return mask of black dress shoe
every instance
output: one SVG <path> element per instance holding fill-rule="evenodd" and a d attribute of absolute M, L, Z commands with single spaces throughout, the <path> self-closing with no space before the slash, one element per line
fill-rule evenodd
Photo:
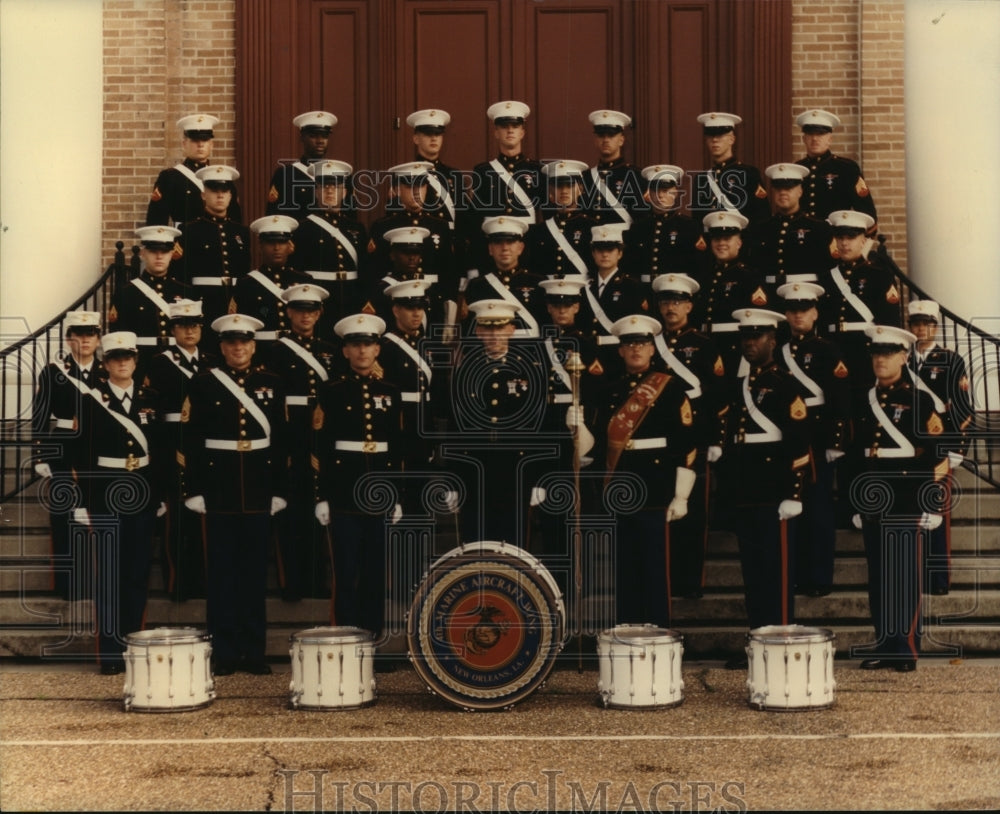
<path fill-rule="evenodd" d="M 938 586 L 940 587 L 933 587 L 930 592 L 932 595 L 941 596 L 949 594 L 949 587 Z"/>
<path fill-rule="evenodd" d="M 805 592 L 807 596 L 816 598 L 826 596 L 830 594 L 832 590 L 832 586 L 820 585 L 816 585 L 808 588 Z"/>
<path fill-rule="evenodd" d="M 226 676 L 234 674 L 236 670 L 235 666 L 226 662 L 219 662 L 212 669 L 213 676 Z"/>
<path fill-rule="evenodd" d="M 872 670 L 889 669 L 893 667 L 894 663 L 890 660 L 879 658 L 864 659 L 860 665 L 860 669 L 865 670 Z"/>
<path fill-rule="evenodd" d="M 376 656 L 374 663 L 374 671 L 377 673 L 391 673 L 396 671 L 396 664 L 394 660 L 384 657 L 380 658 Z"/>
<path fill-rule="evenodd" d="M 103 663 L 100 667 L 100 675 L 121 675 L 125 670 L 124 664 L 120 663 Z"/>
<path fill-rule="evenodd" d="M 894 668 L 897 672 L 906 673 L 915 671 L 916 667 L 916 661 L 914 660 L 908 659 L 900 661 L 894 663 Z"/>
<path fill-rule="evenodd" d="M 724 667 L 728 670 L 733 670 L 748 669 L 748 659 L 744 656 L 737 656 L 726 661 Z"/>
<path fill-rule="evenodd" d="M 272 674 L 272 669 L 266 662 L 244 662 L 239 669 L 243 672 L 254 675 L 268 675 Z"/>

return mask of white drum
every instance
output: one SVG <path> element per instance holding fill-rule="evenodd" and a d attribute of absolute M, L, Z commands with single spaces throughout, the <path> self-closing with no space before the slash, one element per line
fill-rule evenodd
<path fill-rule="evenodd" d="M 597 652 L 599 660 L 599 697 L 605 707 L 628 708 L 673 707 L 682 703 L 684 684 L 681 672 L 683 648 L 681 633 L 649 624 L 630 624 L 616 626 L 599 634 L 597 641 Z"/>
<path fill-rule="evenodd" d="M 126 635 L 124 705 L 126 711 L 166 712 L 192 710 L 207 706 L 215 697 L 214 679 L 211 670 L 211 650 L 210 637 L 205 631 L 192 627 L 169 628 L 165 627 L 136 632 Z"/>
<path fill-rule="evenodd" d="M 747 646 L 749 705 L 761 710 L 799 710 L 828 708 L 833 704 L 835 684 L 833 667 L 834 655 L 834 634 L 830 629 L 793 625 L 774 625 L 754 629 L 749 633 Z"/>
<path fill-rule="evenodd" d="M 372 633 L 357 627 L 313 627 L 291 636 L 291 660 L 290 707 L 295 708 L 328 710 L 339 709 L 355 709 L 372 705 L 376 699 L 376 685 L 374 669 L 374 645 Z"/>

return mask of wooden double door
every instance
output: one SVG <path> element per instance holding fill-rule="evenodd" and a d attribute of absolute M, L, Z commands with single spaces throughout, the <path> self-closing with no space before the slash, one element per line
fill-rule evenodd
<path fill-rule="evenodd" d="M 299 158 L 300 144 L 291 120 L 301 112 L 322 108 L 338 116 L 327 156 L 347 161 L 357 169 L 382 170 L 413 157 L 412 131 L 404 123 L 410 111 L 437 107 L 452 114 L 442 158 L 447 164 L 467 170 L 497 153 L 486 109 L 497 100 L 517 99 L 530 105 L 525 152 L 538 159 L 573 158 L 594 164 L 596 156 L 588 113 L 601 107 L 622 110 L 633 117 L 633 128 L 626 133 L 626 156 L 633 164 L 674 163 L 691 170 L 703 168 L 706 161 L 697 114 L 713 110 L 730 111 L 745 118 L 738 132 L 737 156 L 760 165 L 791 157 L 790 0 L 333 0 L 247 0 L 237 4 L 237 157 L 247 220 L 263 214 L 268 180 L 278 160 Z M 382 213 L 377 203 L 361 217 L 368 221 Z"/>

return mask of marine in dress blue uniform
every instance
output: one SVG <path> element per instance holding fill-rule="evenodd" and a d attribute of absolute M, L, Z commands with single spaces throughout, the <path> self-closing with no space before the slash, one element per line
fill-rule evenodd
<path fill-rule="evenodd" d="M 653 338 L 660 362 L 670 374 L 682 380 L 692 409 L 698 454 L 691 467 L 697 476 L 688 505 L 688 515 L 674 522 L 671 531 L 671 578 L 673 595 L 699 599 L 704 589 L 704 565 L 708 533 L 708 516 L 711 488 L 711 465 L 721 456 L 728 410 L 726 370 L 717 346 L 708 335 L 696 329 L 689 320 L 700 285 L 688 275 L 666 273 L 658 276 L 652 283 L 658 316 L 664 330 Z"/>
<path fill-rule="evenodd" d="M 343 317 L 363 310 L 372 293 L 367 289 L 362 264 L 366 259 L 367 233 L 365 227 L 344 208 L 348 179 L 354 169 L 344 161 L 323 160 L 310 165 L 309 172 L 316 186 L 316 204 L 311 207 L 295 232 L 295 249 L 290 261 L 297 270 L 305 272 L 328 293 L 318 331 L 325 339 L 334 340 L 333 325 Z"/>
<path fill-rule="evenodd" d="M 850 372 L 837 345 L 817 334 L 819 302 L 824 294 L 823 288 L 815 283 L 785 283 L 777 289 L 789 327 L 789 338 L 778 350 L 778 364 L 788 370 L 800 384 L 811 422 L 812 471 L 803 490 L 803 512 L 796 523 L 795 546 L 796 589 L 800 593 L 815 597 L 828 595 L 833 585 L 836 532 L 835 492 L 835 468 L 850 446 L 851 419 Z"/>
<path fill-rule="evenodd" d="M 615 520 L 616 624 L 645 623 L 668 627 L 671 620 L 671 597 L 670 565 L 672 545 L 670 524 L 688 514 L 688 499 L 696 479 L 692 466 L 698 454 L 693 412 L 683 380 L 663 370 L 657 361 L 654 339 L 663 329 L 659 321 L 648 315 L 636 314 L 618 319 L 612 327 L 623 362 L 623 374 L 608 381 L 606 391 L 600 395 L 594 429 L 594 465 L 604 475 L 605 493 L 617 493 L 618 498 L 606 499 L 606 503 L 621 502 L 621 494 L 635 495 L 630 505 L 618 507 Z"/>
<path fill-rule="evenodd" d="M 692 217 L 700 221 L 709 213 L 719 211 L 737 211 L 752 224 L 766 220 L 770 213 L 761 173 L 759 168 L 736 159 L 734 151 L 736 126 L 742 122 L 742 118 L 734 114 L 721 112 L 710 112 L 698 116 L 697 121 L 702 125 L 705 144 L 712 164 L 711 169 L 698 173 L 692 173 L 694 185 L 690 210 Z"/>
<path fill-rule="evenodd" d="M 803 182 L 804 190 L 802 208 L 811 217 L 825 219 L 836 210 L 857 210 L 870 216 L 873 221 L 868 233 L 873 236 L 877 230 L 877 213 L 871 193 L 858 164 L 851 159 L 834 154 L 830 149 L 833 131 L 841 125 L 841 120 L 836 114 L 820 109 L 811 109 L 797 116 L 795 122 L 800 128 L 807 155 L 797 162 L 808 169 L 808 175 Z"/>
<path fill-rule="evenodd" d="M 920 653 L 922 634 L 922 583 L 928 531 L 941 523 L 938 507 L 925 496 L 933 491 L 932 484 L 947 477 L 949 468 L 944 444 L 939 443 L 945 434 L 947 416 L 936 407 L 933 395 L 915 385 L 904 369 L 916 336 L 900 327 L 875 325 L 867 328 L 875 382 L 869 391 L 867 409 L 856 415 L 855 443 L 864 455 L 864 473 L 852 484 L 851 497 L 857 514 L 853 519 L 862 529 L 868 568 L 868 595 L 876 641 L 860 667 L 867 670 L 893 668 L 900 672 L 914 671 Z"/>
<path fill-rule="evenodd" d="M 264 352 L 266 344 L 276 340 L 280 332 L 290 329 L 285 311 L 286 303 L 282 296 L 284 290 L 293 285 L 313 282 L 311 277 L 293 267 L 290 258 L 294 250 L 293 235 L 299 224 L 294 218 L 284 215 L 274 215 L 257 219 L 251 223 L 250 229 L 258 238 L 261 254 L 261 266 L 239 278 L 234 288 L 232 304 L 230 310 L 259 319 L 263 324 L 255 333 L 254 338 L 260 350 Z"/>
<path fill-rule="evenodd" d="M 95 609 L 98 656 L 101 674 L 117 674 L 124 670 L 125 637 L 142 629 L 152 558 L 154 519 L 162 500 L 162 481 L 155 468 L 162 464 L 160 425 L 156 407 L 157 395 L 134 380 L 138 353 L 135 334 L 127 330 L 104 334 L 101 343 L 107 379 L 100 380 L 79 408 L 80 439 L 74 468 L 80 475 L 85 507 L 84 515 L 90 526 L 96 555 Z"/>
<path fill-rule="evenodd" d="M 173 277 L 192 287 L 191 297 L 202 301 L 204 318 L 209 323 L 230 312 L 234 284 L 251 270 L 251 241 L 249 228 L 228 216 L 228 204 L 235 192 L 235 181 L 240 177 L 237 169 L 224 165 L 214 165 L 199 171 L 199 177 L 205 187 L 202 195 L 203 207 L 195 218 L 183 225 L 175 247 L 170 272 Z M 206 332 L 203 341 L 202 350 L 210 353 L 217 349 L 215 338 Z"/>
<path fill-rule="evenodd" d="M 434 166 L 428 172 L 428 188 L 424 209 L 445 221 L 452 232 L 456 232 L 458 217 L 466 213 L 465 186 L 462 172 L 444 163 L 441 158 L 446 129 L 452 120 L 448 111 L 437 109 L 422 109 L 407 115 L 406 124 L 413 129 L 414 162 L 429 162 Z"/>
<path fill-rule="evenodd" d="M 648 213 L 637 217 L 627 233 L 626 255 L 630 274 L 644 283 L 652 283 L 659 275 L 669 273 L 696 276 L 704 262 L 704 254 L 707 248 L 700 224 L 682 211 L 679 196 L 684 176 L 684 170 L 678 166 L 662 164 L 645 167 L 641 174 L 647 186 L 650 209 Z"/>
<path fill-rule="evenodd" d="M 297 601 L 303 597 L 327 598 L 330 593 L 331 566 L 326 541 L 316 524 L 314 514 L 316 483 L 310 456 L 312 419 L 319 387 L 342 374 L 345 365 L 338 346 L 318 336 L 316 331 L 328 296 L 326 290 L 315 283 L 293 285 L 282 291 L 290 328 L 280 333 L 277 341 L 269 344 L 264 356 L 264 365 L 283 380 L 288 421 L 287 443 L 289 454 L 288 487 L 288 508 L 276 517 L 280 587 L 282 598 L 287 601 Z"/>
<path fill-rule="evenodd" d="M 80 406 L 90 390 L 106 375 L 95 354 L 100 342 L 101 316 L 99 312 L 82 310 L 68 311 L 63 323 L 69 352 L 49 364 L 41 371 L 32 405 L 32 432 L 36 474 L 51 479 L 48 484 L 48 507 L 50 523 L 53 589 L 62 600 L 90 597 L 93 580 L 90 551 L 70 534 L 73 509 L 80 507 L 67 499 L 74 481 L 73 465 L 75 445 L 80 441 L 78 418 Z"/>
<path fill-rule="evenodd" d="M 175 343 L 152 358 L 147 370 L 146 381 L 157 393 L 160 417 L 163 422 L 164 459 L 162 469 L 165 478 L 164 493 L 168 511 L 163 532 L 166 575 L 166 590 L 172 599 L 180 601 L 205 595 L 205 556 L 200 517 L 184 505 L 184 471 L 178 458 L 183 458 L 183 433 L 181 415 L 191 381 L 197 374 L 219 364 L 216 356 L 200 350 L 204 319 L 201 301 L 180 300 L 170 304 L 170 327 Z"/>
<path fill-rule="evenodd" d="M 968 430 L 972 423 L 974 410 L 971 397 L 971 384 L 964 359 L 958 352 L 943 346 L 937 341 L 937 331 L 940 320 L 940 306 L 932 300 L 911 300 L 907 306 L 909 330 L 917 337 L 909 362 L 909 370 L 915 381 L 919 380 L 933 392 L 945 407 L 948 420 L 946 427 L 948 438 L 948 462 L 952 471 L 961 466 L 969 444 Z M 946 490 L 941 509 L 942 523 L 931 531 L 924 585 L 927 593 L 942 595 L 949 593 L 951 576 L 951 512 L 953 476 L 941 481 Z"/>
<path fill-rule="evenodd" d="M 268 555 L 273 515 L 287 507 L 287 419 L 283 384 L 279 376 L 252 362 L 256 349 L 253 333 L 264 325 L 254 317 L 236 313 L 216 319 L 211 326 L 218 336 L 223 361 L 216 367 L 193 378 L 182 413 L 184 483 L 188 508 L 202 515 L 207 559 L 207 628 L 212 638 L 214 675 L 227 675 L 239 670 L 255 674 L 271 673 L 266 660 L 266 606 Z"/>
<path fill-rule="evenodd" d="M 582 190 L 583 173 L 588 169 L 584 161 L 560 160 L 545 163 L 541 168 L 547 184 L 548 198 L 541 210 L 542 219 L 529 227 L 526 236 L 526 253 L 531 268 L 547 277 L 560 277 L 568 275 L 589 275 L 591 262 L 589 244 L 594 220 L 581 209 L 579 201 Z"/>
<path fill-rule="evenodd" d="M 265 215 L 287 215 L 302 221 L 317 203 L 316 186 L 309 167 L 314 163 L 321 161 L 326 157 L 330 134 L 338 120 L 335 115 L 326 111 L 309 111 L 295 117 L 291 122 L 299 131 L 302 153 L 298 160 L 282 160 L 272 175 L 268 191 Z"/>
<path fill-rule="evenodd" d="M 625 160 L 623 148 L 625 143 L 625 128 L 633 126 L 631 117 L 619 111 L 601 109 L 591 112 L 588 117 L 593 129 L 595 144 L 600 159 L 583 177 L 584 188 L 583 197 L 585 210 L 598 223 L 623 223 L 630 226 L 638 214 L 648 211 L 649 205 L 644 195 L 644 184 L 637 169 Z"/>
<path fill-rule="evenodd" d="M 335 579 L 334 623 L 367 629 L 378 642 L 383 634 L 387 588 L 386 566 L 387 525 L 402 512 L 398 492 L 405 453 L 403 414 L 399 387 L 375 376 L 384 321 L 375 315 L 357 314 L 346 317 L 334 326 L 350 368 L 344 376 L 319 388 L 313 422 L 315 463 L 318 485 L 316 515 L 321 525 L 328 525 L 332 536 Z"/>
<path fill-rule="evenodd" d="M 732 314 L 737 321 L 749 372 L 735 380 L 731 397 L 726 442 L 720 462 L 720 500 L 731 512 L 729 520 L 738 540 L 749 629 L 770 625 L 794 624 L 794 551 L 790 544 L 794 538 L 796 518 L 801 514 L 803 490 L 810 466 L 810 424 L 808 411 L 794 376 L 778 366 L 775 356 L 777 326 L 784 316 L 771 310 L 746 308 Z M 744 667 L 746 659 L 741 656 L 726 665 L 733 668 Z"/>
<path fill-rule="evenodd" d="M 177 120 L 177 126 L 182 132 L 183 161 L 172 167 L 162 170 L 155 181 L 147 209 L 145 225 L 171 225 L 179 227 L 198 215 L 202 209 L 201 196 L 204 187 L 196 172 L 209 165 L 214 136 L 214 127 L 220 120 L 215 116 L 204 114 L 193 114 Z M 226 215 L 239 223 L 242 219 L 239 201 L 234 194 Z"/>

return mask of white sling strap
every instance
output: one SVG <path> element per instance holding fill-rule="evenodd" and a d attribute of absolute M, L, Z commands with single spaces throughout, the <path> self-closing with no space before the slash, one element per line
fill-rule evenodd
<path fill-rule="evenodd" d="M 706 173 L 709 186 L 713 195 L 728 213 L 738 213 L 739 211 L 732 203 L 729 198 L 725 195 L 715 178 L 713 170 Z"/>
<path fill-rule="evenodd" d="M 133 285 L 139 289 L 150 301 L 154 303 L 163 314 L 168 315 L 170 310 L 167 302 L 153 289 L 140 278 L 136 278 L 131 281 Z"/>
<path fill-rule="evenodd" d="M 544 340 L 544 344 L 552 369 L 567 389 L 572 390 L 570 375 L 560 360 L 558 355 L 552 338 L 548 338 Z"/>
<path fill-rule="evenodd" d="M 694 372 L 680 361 L 667 345 L 662 333 L 654 336 L 654 343 L 658 351 L 672 372 L 688 384 L 687 395 L 691 400 L 702 396 L 700 381 Z"/>
<path fill-rule="evenodd" d="M 291 164 L 294 168 L 306 176 L 312 181 L 314 180 L 312 175 L 311 175 L 307 166 L 300 161 L 296 161 Z"/>
<path fill-rule="evenodd" d="M 887 458 L 906 458 L 915 457 L 915 449 L 913 445 L 898 428 L 894 425 L 880 405 L 877 396 L 877 387 L 872 387 L 868 394 L 868 402 L 879 425 L 898 446 L 894 449 L 886 449 L 879 447 L 874 457 Z"/>
<path fill-rule="evenodd" d="M 858 313 L 866 323 L 874 323 L 874 314 L 862 300 L 853 292 L 843 274 L 838 266 L 834 266 L 830 271 L 831 276 L 835 284 L 842 295 Z"/>
<path fill-rule="evenodd" d="M 946 406 L 940 398 L 919 375 L 914 373 L 911 377 L 915 384 L 916 389 L 920 390 L 931 396 L 936 411 L 943 414 L 946 412 Z"/>
<path fill-rule="evenodd" d="M 258 270 L 252 270 L 247 276 L 252 278 L 258 282 L 263 287 L 273 294 L 277 300 L 282 300 L 283 289 Z"/>
<path fill-rule="evenodd" d="M 110 403 L 105 401 L 102 397 L 101 392 L 95 388 L 90 390 L 90 395 L 120 424 L 124 427 L 137 442 L 141 448 L 144 457 L 149 454 L 149 443 L 146 437 L 138 425 L 127 416 L 112 409 Z"/>
<path fill-rule="evenodd" d="M 329 233 L 347 252 L 350 256 L 356 268 L 358 267 L 358 258 L 356 250 L 354 246 L 343 232 L 323 218 L 314 214 L 308 215 L 308 220 L 312 221 Z"/>
<path fill-rule="evenodd" d="M 762 432 L 745 434 L 745 443 L 781 442 L 783 436 L 779 427 L 773 422 L 754 404 L 749 387 L 749 375 L 742 379 L 742 393 L 744 401 L 751 419 L 761 428 Z"/>
<path fill-rule="evenodd" d="M 825 396 L 821 388 L 814 380 L 809 377 L 797 362 L 792 352 L 790 344 L 785 344 L 782 348 L 782 352 L 783 358 L 789 370 L 793 375 L 812 395 L 804 399 L 805 403 L 808 407 L 817 406 L 825 404 Z"/>
<path fill-rule="evenodd" d="M 301 345 L 288 337 L 281 337 L 279 341 L 288 347 L 314 370 L 315 370 L 323 382 L 328 380 L 328 375 L 326 370 L 319 362 L 312 353 L 307 350 Z"/>
<path fill-rule="evenodd" d="M 432 376 L 432 370 L 424 358 L 411 345 L 396 334 L 392 333 L 385 333 L 385 338 L 397 345 L 401 349 L 415 362 L 426 377 L 428 383 L 430 383 Z"/>
<path fill-rule="evenodd" d="M 182 163 L 178 163 L 174 168 L 180 172 L 201 191 L 204 192 L 204 184 L 191 169 Z"/>
<path fill-rule="evenodd" d="M 502 299 L 516 306 L 518 310 L 518 316 L 522 318 L 528 327 L 515 329 L 514 336 L 536 338 L 540 335 L 539 325 L 534 317 L 517 298 L 499 279 L 494 273 L 490 272 L 484 278 Z"/>
<path fill-rule="evenodd" d="M 589 285 L 583 288 L 594 316 L 608 335 L 598 337 L 598 344 L 616 344 L 619 342 L 618 338 L 611 333 L 612 322 L 605 312 L 597 299 Z"/>
<path fill-rule="evenodd" d="M 591 176 L 597 189 L 611 208 L 623 222 L 631 226 L 633 219 L 611 190 L 606 181 L 606 178 L 600 175 L 597 166 L 591 168 Z"/>
<path fill-rule="evenodd" d="M 516 181 L 509 171 L 502 165 L 498 159 L 493 159 L 489 164 L 508 188 L 511 193 L 520 205 L 525 208 L 528 217 L 533 223 L 536 219 L 536 211 L 530 198 L 526 192 Z"/>
<path fill-rule="evenodd" d="M 246 392 L 238 386 L 232 378 L 217 368 L 213 368 L 211 372 L 251 415 L 256 420 L 263 430 L 266 438 L 270 438 L 271 430 L 270 423 L 263 412 Z"/>
<path fill-rule="evenodd" d="M 588 271 L 587 266 L 579 254 L 568 241 L 561 229 L 559 229 L 555 222 L 555 218 L 549 218 L 546 222 L 546 226 L 549 231 L 564 254 L 581 275 L 588 276 Z"/>
<path fill-rule="evenodd" d="M 193 372 L 184 367 L 171 350 L 165 350 L 161 355 L 165 356 L 183 375 L 189 379 L 193 377 Z"/>
<path fill-rule="evenodd" d="M 448 215 L 448 224 L 450 229 L 454 230 L 455 226 L 455 206 L 447 187 L 443 185 L 433 172 L 426 174 L 428 184 L 444 205 Z"/>

